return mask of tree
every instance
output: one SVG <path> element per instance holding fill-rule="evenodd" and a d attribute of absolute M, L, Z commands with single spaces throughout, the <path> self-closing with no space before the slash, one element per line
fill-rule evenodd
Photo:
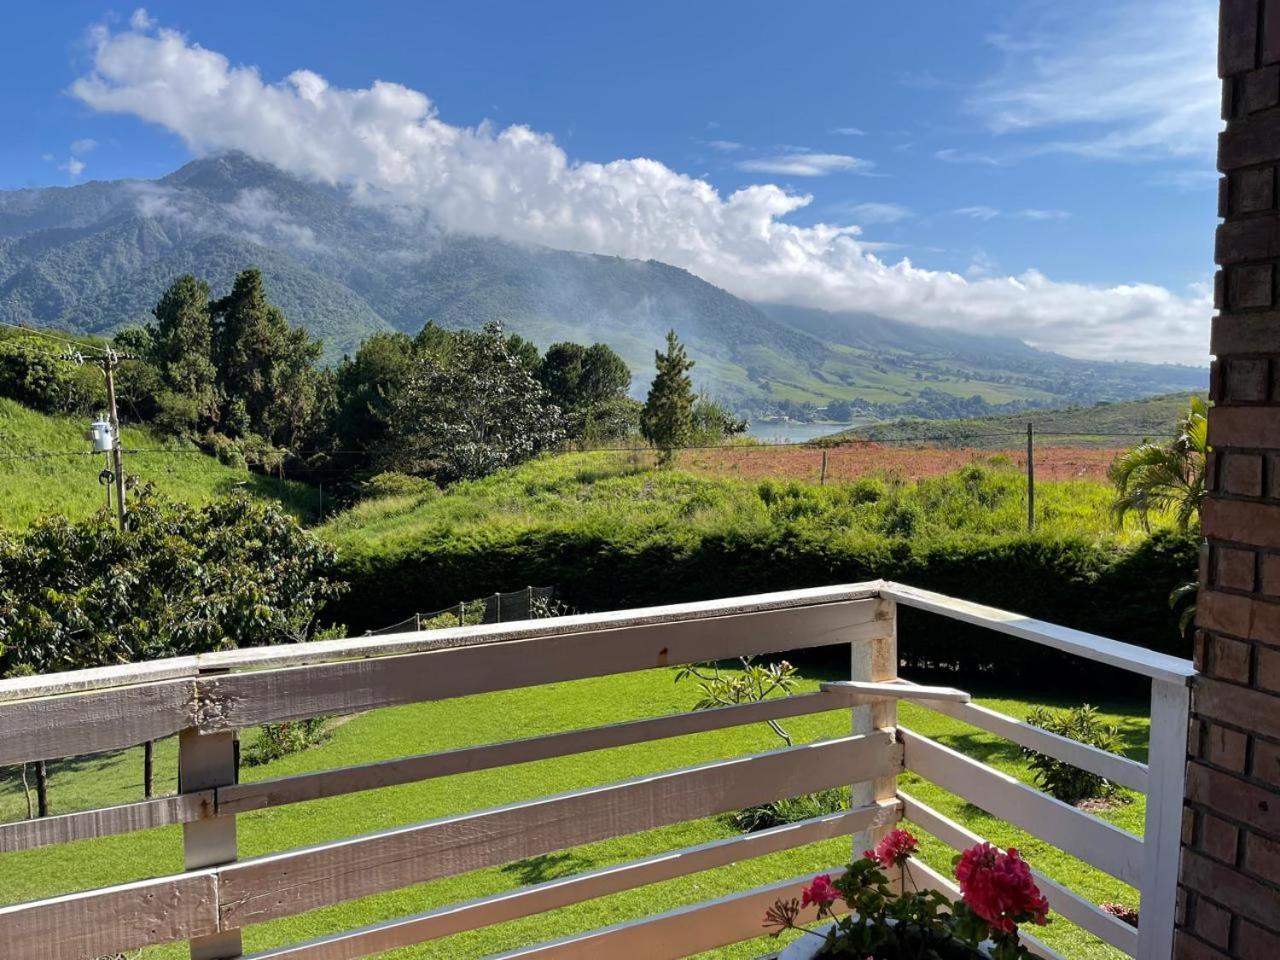
<path fill-rule="evenodd" d="M 674 449 L 686 443 L 692 431 L 692 412 L 694 397 L 689 371 L 695 363 L 687 356 L 673 329 L 666 336 L 666 352 L 655 352 L 656 375 L 651 385 L 641 417 L 641 431 L 646 440 L 660 450 L 660 462 L 665 464 L 671 461 Z"/>
<path fill-rule="evenodd" d="M 218 410 L 217 373 L 213 359 L 213 342 L 214 326 L 207 284 L 188 274 L 175 279 L 152 311 L 156 322 L 146 328 L 151 340 L 149 357 L 158 369 L 164 388 L 174 396 L 171 400 L 156 398 L 162 409 L 189 411 L 192 418 L 189 428 L 215 422 Z"/>
<path fill-rule="evenodd" d="M 557 443 L 563 436 L 561 412 L 511 349 L 499 325 L 493 323 L 480 332 L 461 331 L 432 336 L 432 349 L 415 355 L 405 386 L 392 403 L 390 429 L 375 458 L 376 469 L 431 477 L 441 482 L 474 478 L 521 463 Z"/>
<path fill-rule="evenodd" d="M 606 344 L 598 343 L 588 347 L 573 342 L 560 342 L 549 347 L 538 369 L 538 378 L 553 400 L 566 414 L 568 434 L 575 438 L 589 437 L 594 440 L 612 439 L 634 430 L 636 404 L 625 396 L 631 380 L 630 370 L 623 359 Z"/>
<path fill-rule="evenodd" d="M 1109 469 L 1109 476 L 1117 491 L 1111 510 L 1118 522 L 1131 513 L 1137 514 L 1144 528 L 1149 528 L 1151 512 L 1172 511 L 1179 529 L 1185 531 L 1198 523 L 1200 507 L 1204 497 L 1207 453 L 1207 404 L 1203 398 L 1192 396 L 1187 413 L 1178 421 L 1176 437 L 1165 443 L 1146 442 L 1118 457 Z"/>

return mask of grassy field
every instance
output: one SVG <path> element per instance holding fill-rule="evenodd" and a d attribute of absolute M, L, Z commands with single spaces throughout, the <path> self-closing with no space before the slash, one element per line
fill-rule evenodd
<path fill-rule="evenodd" d="M 84 418 L 43 415 L 11 400 L 0 397 L 0 491 L 0 531 L 25 529 L 37 516 L 57 512 L 74 519 L 84 518 L 105 505 L 105 491 L 97 480 L 106 457 L 88 455 L 89 444 L 82 436 L 88 425 Z M 280 500 L 293 515 L 308 519 L 317 512 L 316 490 L 302 484 L 279 480 L 227 466 L 189 445 L 163 438 L 146 428 L 122 428 L 122 442 L 126 452 L 126 473 L 154 483 L 167 497 L 198 504 L 241 487 L 256 495 Z"/>
<path fill-rule="evenodd" d="M 746 727 L 284 807 L 240 817 L 240 856 L 248 857 L 466 811 L 780 746 L 780 741 L 763 725 Z M 326 745 L 242 773 L 247 780 L 687 710 L 696 698 L 694 687 L 674 684 L 672 670 L 653 671 L 383 710 L 360 715 L 338 727 Z M 245 946 L 256 950 L 735 834 L 725 817 L 716 817 L 603 842 L 331 907 L 248 929 Z M 470 958 L 630 918 L 846 862 L 849 842 L 833 840 L 385 955 L 389 958 Z M 0 904 L 181 870 L 179 829 L 165 829 L 0 857 Z M 1001 845 L 1016 845 L 1036 867 L 1094 900 L 1137 901 L 1135 892 L 935 787 L 907 775 L 902 786 L 927 803 Z M 55 814 L 140 797 L 140 750 L 57 765 L 50 776 Z M 904 704 L 900 722 L 1022 779 L 1031 780 L 1017 748 L 953 720 Z M 1144 703 L 1100 703 L 1109 721 L 1120 726 L 1129 756 L 1144 760 L 1147 735 Z M 1119 954 L 1060 919 L 1045 930 L 1045 938 L 1070 957 L 1098 960 Z M 833 712 L 786 723 L 799 743 L 848 733 L 848 713 Z M 1059 701 L 1024 698 L 1012 689 L 974 690 L 978 701 L 1018 717 L 1033 703 Z M 22 817 L 25 809 L 15 770 L 8 770 L 0 787 L 0 820 Z M 1135 795 L 1102 816 L 1126 829 L 1140 833 L 1144 798 Z M 158 748 L 159 782 L 173 789 L 175 756 L 170 740 Z M 767 951 L 763 941 L 717 951 L 713 956 L 745 960 Z M 950 852 L 925 838 L 925 858 L 949 873 Z M 185 948 L 177 945 L 145 951 L 146 960 L 179 960 Z M 803 687 L 811 690 L 820 678 L 810 672 Z"/>

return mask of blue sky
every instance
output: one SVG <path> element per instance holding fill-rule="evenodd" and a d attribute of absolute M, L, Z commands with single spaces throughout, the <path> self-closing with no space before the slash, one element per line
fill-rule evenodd
<path fill-rule="evenodd" d="M 0 50 L 0 188 L 162 175 L 196 154 L 239 148 L 307 176 L 343 182 L 435 211 L 451 226 L 567 247 L 671 260 L 748 297 L 880 311 L 916 321 L 1016 333 L 1069 352 L 1118 356 L 1121 329 L 1144 323 L 1161 359 L 1193 361 L 1204 351 L 1215 193 L 1214 2 L 1023 2 L 806 3 L 344 3 L 149 3 L 146 12 L 89 2 L 10 6 Z M 475 178 L 463 188 L 438 174 L 452 162 Z"/>

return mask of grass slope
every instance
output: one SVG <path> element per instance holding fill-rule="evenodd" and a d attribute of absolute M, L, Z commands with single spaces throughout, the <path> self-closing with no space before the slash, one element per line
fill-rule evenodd
<path fill-rule="evenodd" d="M 709 761 L 781 746 L 766 726 L 758 725 L 401 786 L 252 813 L 239 819 L 239 852 L 243 858 Z M 675 686 L 671 669 L 638 673 L 368 712 L 339 727 L 327 745 L 242 773 L 246 779 L 257 779 L 687 710 L 698 697 L 693 686 Z M 249 952 L 736 834 L 724 817 L 715 817 L 572 849 L 343 904 L 248 929 L 245 939 Z M 750 861 L 388 954 L 387 960 L 477 957 L 671 908 L 847 862 L 849 841 L 832 841 Z M 167 828 L 0 857 L 0 904 L 181 871 L 181 830 Z M 909 774 L 901 785 L 918 798 L 998 844 L 1017 846 L 1037 868 L 1092 899 L 1137 903 L 1136 892 Z M 140 799 L 140 750 L 57 764 L 50 777 L 54 813 Z M 901 723 L 1030 783 L 1029 771 L 1016 747 L 951 719 L 903 704 Z M 1043 932 L 1047 941 L 1077 960 L 1109 960 L 1120 955 L 1060 918 Z M 1128 755 L 1144 760 L 1148 727 L 1142 702 L 1101 703 L 1107 720 L 1120 726 Z M 848 712 L 832 712 L 786 723 L 798 743 L 846 735 Z M 1029 699 L 1006 687 L 975 692 L 984 705 L 1021 717 L 1032 702 L 1060 704 L 1058 700 Z M 21 817 L 26 812 L 16 771 L 0 771 L 0 820 Z M 1129 802 L 1102 815 L 1124 829 L 1140 833 L 1144 798 L 1130 795 Z M 172 740 L 157 750 L 161 790 L 174 787 L 175 752 Z M 712 956 L 745 960 L 768 952 L 768 941 L 758 941 L 716 951 Z M 951 852 L 926 839 L 925 858 L 948 873 Z M 186 947 L 174 945 L 145 951 L 146 960 L 179 960 Z M 813 690 L 821 677 L 810 672 L 802 686 Z"/>
<path fill-rule="evenodd" d="M 105 491 L 97 480 L 106 457 L 88 454 L 89 443 L 82 437 L 88 423 L 82 418 L 52 416 L 35 412 L 14 401 L 0 397 L 0 530 L 22 530 L 42 514 L 60 514 L 78 520 L 105 506 Z M 243 486 L 254 495 L 277 499 L 299 519 L 313 517 L 317 508 L 315 490 L 303 484 L 270 478 L 222 464 L 193 446 L 163 438 L 146 428 L 122 428 L 123 447 L 141 452 L 125 454 L 126 472 L 154 485 L 169 498 L 199 504 Z"/>
<path fill-rule="evenodd" d="M 969 446 L 1005 447 L 1021 443 L 1028 423 L 1033 422 L 1038 445 L 1089 445 L 1111 447 L 1132 447 L 1145 438 L 1163 438 L 1170 435 L 1178 418 L 1186 412 L 1191 394 L 1177 393 L 1142 400 L 1100 404 L 1053 411 L 1036 411 L 1012 415 L 945 420 L 900 420 L 844 430 L 827 439 L 834 441 L 845 439 L 902 440 L 949 438 Z"/>

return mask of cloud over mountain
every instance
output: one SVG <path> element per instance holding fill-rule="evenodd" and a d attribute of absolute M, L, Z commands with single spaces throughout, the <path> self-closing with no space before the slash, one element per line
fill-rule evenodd
<path fill-rule="evenodd" d="M 446 123 L 426 93 L 382 80 L 363 88 L 335 88 L 316 72 L 300 68 L 277 83 L 143 16 L 135 16 L 125 30 L 94 29 L 92 66 L 70 91 L 94 110 L 130 114 L 168 128 L 199 155 L 237 149 L 306 178 L 350 187 L 366 203 L 425 209 L 444 229 L 675 264 L 740 295 L 764 301 L 876 312 L 915 322 L 1021 336 L 1030 342 L 1082 356 L 1203 361 L 1209 302 L 1206 290 L 1185 297 L 1149 283 L 1106 287 L 1053 281 L 1033 269 L 1015 277 L 975 279 L 879 258 L 856 224 L 797 224 L 787 219 L 812 199 L 771 184 L 757 184 L 723 196 L 710 184 L 643 157 L 602 163 L 571 160 L 552 137 L 523 125 L 462 127 Z"/>

